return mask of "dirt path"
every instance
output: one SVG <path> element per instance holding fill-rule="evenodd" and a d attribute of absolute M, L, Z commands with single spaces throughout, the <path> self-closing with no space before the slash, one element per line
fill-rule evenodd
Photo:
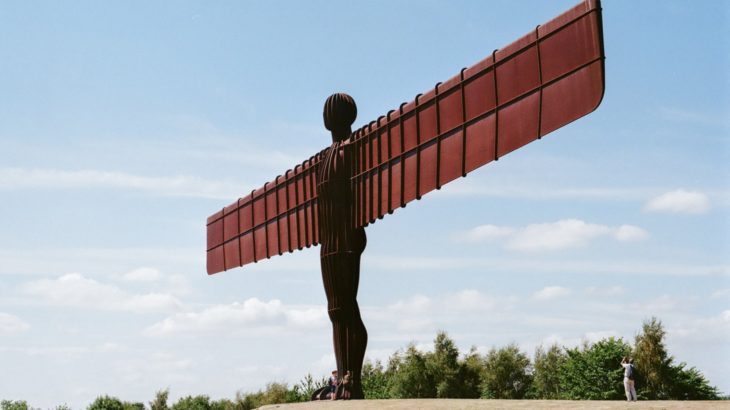
<path fill-rule="evenodd" d="M 352 401 L 327 401 L 263 406 L 261 409 L 270 410 L 276 409 L 281 410 L 379 410 L 421 409 L 426 410 L 457 409 L 471 410 L 484 409 L 730 409 L 730 401 L 642 401 L 630 403 L 619 401 L 575 401 L 553 400 L 471 400 L 449 399 L 414 399 L 410 400 L 374 400 Z"/>

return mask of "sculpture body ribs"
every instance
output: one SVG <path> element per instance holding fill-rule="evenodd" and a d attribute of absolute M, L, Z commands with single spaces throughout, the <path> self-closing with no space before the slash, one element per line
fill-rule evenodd
<path fill-rule="evenodd" d="M 333 330 L 333 340 L 339 373 L 352 372 L 353 399 L 361 397 L 359 382 L 367 336 L 356 301 L 360 256 L 365 246 L 364 227 L 447 183 L 511 152 L 595 110 L 601 102 L 605 86 L 601 10 L 599 0 L 586 0 L 472 66 L 464 69 L 457 75 L 354 132 L 350 128 L 356 114 L 355 102 L 347 95 L 337 93 L 328 99 L 324 111 L 325 126 L 332 132 L 333 144 L 287 172 L 209 217 L 207 223 L 207 271 L 211 274 L 321 243 L 321 268 Z"/>

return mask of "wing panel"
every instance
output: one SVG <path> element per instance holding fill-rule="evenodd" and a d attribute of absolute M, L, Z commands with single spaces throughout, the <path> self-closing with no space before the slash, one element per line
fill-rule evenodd
<path fill-rule="evenodd" d="M 494 110 L 496 104 L 495 97 L 494 76 L 492 71 L 486 71 L 475 75 L 469 79 L 465 80 L 464 85 L 466 120 L 470 121 L 479 116 L 481 116 Z"/>
<path fill-rule="evenodd" d="M 225 269 L 229 269 L 240 266 L 240 253 L 239 238 L 235 238 L 232 240 L 227 242 L 223 245 L 224 249 Z"/>
<path fill-rule="evenodd" d="M 603 77 L 603 69 L 598 61 L 576 72 L 568 77 L 545 88 L 543 92 L 543 108 L 541 130 L 541 134 L 544 135 L 595 110 L 600 103 L 603 95 L 602 81 Z"/>
<path fill-rule="evenodd" d="M 210 249 L 206 253 L 206 267 L 209 274 L 225 270 L 223 248 L 223 244 Z"/>
<path fill-rule="evenodd" d="M 439 162 L 441 165 L 439 172 L 439 186 L 443 185 L 463 175 L 464 171 L 462 168 L 462 160 L 464 153 L 464 134 L 461 129 L 456 129 L 442 139 L 441 144 Z"/>
<path fill-rule="evenodd" d="M 498 147 L 498 157 L 501 157 L 537 139 L 538 135 L 538 129 L 540 101 L 540 95 L 536 92 L 499 111 Z"/>
<path fill-rule="evenodd" d="M 420 161 L 418 181 L 418 195 L 422 196 L 436 189 L 437 186 L 438 164 L 437 158 L 438 154 L 438 142 L 434 140 L 429 143 L 423 145 L 420 150 Z"/>
<path fill-rule="evenodd" d="M 391 188 L 392 186 L 389 209 L 389 213 L 401 206 L 401 200 L 403 193 L 403 175 L 402 169 L 403 161 L 399 160 L 392 163 L 390 171 L 391 173 Z"/>
<path fill-rule="evenodd" d="M 241 265 L 255 262 L 254 251 L 255 247 L 253 242 L 254 238 L 253 232 L 250 232 L 240 237 L 240 243 Z"/>
<path fill-rule="evenodd" d="M 495 143 L 496 131 L 495 115 L 490 115 L 470 124 L 466 128 L 465 166 L 467 173 L 490 162 L 495 159 Z"/>

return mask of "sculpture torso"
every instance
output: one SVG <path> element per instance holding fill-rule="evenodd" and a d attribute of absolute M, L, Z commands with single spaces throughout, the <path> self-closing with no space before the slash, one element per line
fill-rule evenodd
<path fill-rule="evenodd" d="M 349 146 L 343 142 L 337 141 L 330 146 L 325 155 L 319 171 L 317 188 L 319 225 L 319 234 L 322 256 L 338 253 L 361 253 L 365 246 L 365 237 L 364 228 L 354 228 L 354 222 L 352 194 L 350 186 L 350 156 L 348 150 Z"/>

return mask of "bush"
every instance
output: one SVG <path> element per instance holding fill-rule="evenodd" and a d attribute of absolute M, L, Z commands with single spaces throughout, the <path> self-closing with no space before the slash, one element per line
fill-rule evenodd
<path fill-rule="evenodd" d="M 520 399 L 524 398 L 532 382 L 530 360 L 524 353 L 520 351 L 516 344 L 511 344 L 506 347 L 499 349 L 492 348 L 486 357 L 484 364 L 482 387 L 482 398 L 507 399 Z"/>
<path fill-rule="evenodd" d="M 362 375 L 362 383 L 364 394 L 367 399 L 387 399 L 391 398 L 389 390 L 389 383 L 390 385 L 389 374 L 384 369 L 381 363 L 378 360 L 374 363 L 367 361 L 363 364 Z"/>
<path fill-rule="evenodd" d="M 628 356 L 631 349 L 629 345 L 620 338 L 616 339 L 612 337 L 597 342 L 592 345 L 584 344 L 582 348 L 566 349 L 567 358 L 560 371 L 560 386 L 561 398 L 575 400 L 615 400 L 625 398 L 622 381 L 623 377 L 623 369 L 620 365 L 621 360 L 624 356 Z"/>
<path fill-rule="evenodd" d="M 533 383 L 530 398 L 557 399 L 560 397 L 560 375 L 562 371 L 562 367 L 565 363 L 567 359 L 566 353 L 558 346 L 554 344 L 547 350 L 543 350 L 542 346 L 537 348 L 535 354 L 534 362 Z"/>
<path fill-rule="evenodd" d="M 0 403 L 0 410 L 35 410 L 28 406 L 27 401 L 20 401 L 2 400 Z"/>

